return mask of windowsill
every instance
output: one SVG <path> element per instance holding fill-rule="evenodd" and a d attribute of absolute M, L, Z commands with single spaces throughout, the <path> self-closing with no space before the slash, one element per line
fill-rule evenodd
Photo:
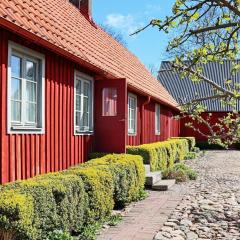
<path fill-rule="evenodd" d="M 84 135 L 94 135 L 94 132 L 92 131 L 85 131 L 75 130 L 75 135 L 79 136 Z"/>
<path fill-rule="evenodd" d="M 137 136 L 137 133 L 128 133 L 128 136 Z"/>
<path fill-rule="evenodd" d="M 155 133 L 155 135 L 160 136 L 162 134 L 160 133 Z"/>
<path fill-rule="evenodd" d="M 44 134 L 43 128 L 39 128 L 32 126 L 12 126 L 9 131 L 9 134 Z"/>

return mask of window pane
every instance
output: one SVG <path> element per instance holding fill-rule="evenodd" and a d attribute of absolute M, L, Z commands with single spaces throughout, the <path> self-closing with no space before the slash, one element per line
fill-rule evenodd
<path fill-rule="evenodd" d="M 79 127 L 80 126 L 81 114 L 80 112 L 76 112 L 76 126 Z"/>
<path fill-rule="evenodd" d="M 83 101 L 83 112 L 89 112 L 89 103 L 88 98 L 85 97 Z"/>
<path fill-rule="evenodd" d="M 36 102 L 36 83 L 31 82 L 27 82 L 26 85 L 26 93 L 27 101 L 34 102 Z"/>
<path fill-rule="evenodd" d="M 27 122 L 34 122 L 35 124 L 36 120 L 36 104 L 32 103 L 27 103 Z"/>
<path fill-rule="evenodd" d="M 159 135 L 160 131 L 160 106 L 158 105 L 156 105 L 156 121 L 155 119 L 156 123 L 156 133 L 158 133 Z"/>
<path fill-rule="evenodd" d="M 21 100 L 21 81 L 17 79 L 12 78 L 11 83 L 11 99 L 17 100 Z"/>
<path fill-rule="evenodd" d="M 137 125 L 136 120 L 137 122 L 136 117 L 136 112 L 137 102 L 135 98 L 130 96 L 129 95 L 128 102 L 128 129 L 129 133 L 134 134 L 136 133 L 136 123 Z"/>
<path fill-rule="evenodd" d="M 103 116 L 116 116 L 117 114 L 117 89 L 115 88 L 104 88 L 103 91 Z"/>
<path fill-rule="evenodd" d="M 90 81 L 84 80 L 81 79 L 81 78 L 77 78 L 79 79 L 76 79 L 76 96 L 75 94 L 76 107 L 75 111 L 76 115 L 76 126 L 80 128 L 78 129 L 81 131 L 87 131 L 91 130 L 90 121 L 90 119 L 92 115 L 91 110 L 92 112 L 91 103 L 92 105 L 91 92 L 91 85 Z"/>
<path fill-rule="evenodd" d="M 77 95 L 76 98 L 76 109 L 77 111 L 81 111 L 81 96 Z"/>
<path fill-rule="evenodd" d="M 89 83 L 84 82 L 84 90 L 83 88 L 84 92 L 83 91 L 84 95 L 85 96 L 89 96 Z"/>
<path fill-rule="evenodd" d="M 26 79 L 34 81 L 36 80 L 36 65 L 35 63 L 30 61 L 26 61 Z"/>
<path fill-rule="evenodd" d="M 83 120 L 82 118 L 83 123 L 82 125 L 85 129 L 87 127 L 88 128 L 89 127 L 88 120 L 88 113 L 83 113 Z"/>
<path fill-rule="evenodd" d="M 16 56 L 12 55 L 11 58 L 11 71 L 12 77 L 15 77 L 20 78 L 21 76 L 21 58 L 20 58 Z"/>
<path fill-rule="evenodd" d="M 21 102 L 12 101 L 11 104 L 11 120 L 16 122 L 20 122 L 21 120 Z"/>
<path fill-rule="evenodd" d="M 78 81 L 77 79 L 76 88 L 76 94 L 80 95 L 81 93 L 81 81 Z"/>

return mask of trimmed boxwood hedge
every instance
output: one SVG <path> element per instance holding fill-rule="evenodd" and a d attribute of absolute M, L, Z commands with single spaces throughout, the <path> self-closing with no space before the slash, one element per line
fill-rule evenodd
<path fill-rule="evenodd" d="M 91 224 L 100 221 L 109 216 L 114 206 L 121 206 L 138 199 L 141 195 L 144 188 L 145 175 L 142 156 L 122 155 L 108 155 L 102 158 L 89 161 L 85 164 L 80 165 L 58 173 L 52 173 L 36 177 L 31 179 L 5 185 L 1 188 L 0 207 L 0 240 L 8 235 L 8 239 L 35 240 L 46 239 L 49 232 L 60 229 L 74 234 L 80 233 Z"/>
<path fill-rule="evenodd" d="M 138 155 L 142 156 L 145 164 L 150 164 L 151 170 L 152 171 L 156 171 L 160 170 L 163 171 L 169 168 L 173 167 L 174 163 L 176 162 L 183 161 L 189 151 L 195 144 L 194 140 L 191 138 L 172 138 L 166 141 L 149 144 L 146 144 L 138 146 L 130 146 L 126 149 L 128 154 Z"/>
<path fill-rule="evenodd" d="M 195 137 L 173 137 L 170 139 L 186 139 L 188 142 L 189 147 L 189 151 L 194 151 L 194 149 L 196 145 L 196 141 Z"/>

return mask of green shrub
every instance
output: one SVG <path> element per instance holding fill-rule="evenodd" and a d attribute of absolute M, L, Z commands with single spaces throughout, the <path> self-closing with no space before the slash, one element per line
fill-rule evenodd
<path fill-rule="evenodd" d="M 180 161 L 184 160 L 184 159 L 187 154 L 189 150 L 189 144 L 188 146 L 189 141 L 185 139 L 175 138 L 177 139 L 171 139 L 167 141 L 154 143 L 150 144 L 146 144 L 138 146 L 129 146 L 127 149 L 127 153 L 135 155 L 139 155 L 142 156 L 145 164 L 150 164 L 151 170 L 152 171 L 165 170 L 172 167 L 176 161 Z"/>
<path fill-rule="evenodd" d="M 186 155 L 185 159 L 187 160 L 190 159 L 188 160 L 192 159 L 196 159 L 198 155 L 196 152 L 190 152 Z"/>
<path fill-rule="evenodd" d="M 168 179 L 176 179 L 177 182 L 184 182 L 188 180 L 196 180 L 197 178 L 197 172 L 191 168 L 186 165 L 182 163 L 176 163 L 173 168 L 170 168 L 164 171 L 163 172 L 163 178 Z"/>
<path fill-rule="evenodd" d="M 14 191 L 30 196 L 33 200 L 32 204 L 33 208 L 33 214 L 34 218 L 31 232 L 25 231 L 26 235 L 23 239 L 39 239 L 46 238 L 50 232 L 56 229 L 62 229 L 65 231 L 79 231 L 83 225 L 87 202 L 87 198 L 81 178 L 73 175 L 66 176 L 60 173 L 56 173 L 54 174 L 48 174 L 35 178 L 6 185 L 3 192 L 10 190 Z M 16 229 L 15 233 L 17 237 L 23 234 Z M 20 221 L 25 221 L 24 218 Z"/>
<path fill-rule="evenodd" d="M 57 230 L 63 231 L 63 237 L 67 233 L 79 234 L 83 236 L 90 236 L 93 228 L 90 226 L 97 226 L 110 216 L 113 209 L 114 205 L 124 205 L 141 197 L 144 189 L 144 168 L 141 156 L 123 155 L 109 155 L 102 158 L 90 161 L 85 164 L 57 173 L 53 173 L 40 176 L 27 180 L 13 183 L 3 186 L 1 190 L 0 207 L 0 239 L 40 240 L 48 238 L 50 232 L 52 237 L 56 236 Z"/>
<path fill-rule="evenodd" d="M 204 142 L 197 142 L 196 146 L 200 149 L 203 150 L 224 150 L 226 149 L 222 146 L 218 144 L 211 144 L 206 141 Z"/>
<path fill-rule="evenodd" d="M 110 173 L 113 179 L 114 189 L 114 201 L 116 207 L 121 207 L 125 205 L 130 202 L 138 200 L 144 189 L 145 177 L 145 170 L 143 165 L 143 161 L 141 156 L 135 156 L 123 154 L 121 155 L 114 154 L 112 155 L 108 155 L 104 157 L 99 159 L 95 159 L 90 161 L 85 164 L 85 167 L 96 167 L 102 169 L 104 169 Z"/>
<path fill-rule="evenodd" d="M 83 166 L 83 167 L 79 166 L 68 170 L 64 172 L 66 174 L 77 175 L 83 180 L 86 193 L 88 194 L 89 203 L 87 209 L 87 224 L 91 224 L 96 221 L 98 221 L 103 219 L 110 214 L 113 208 L 114 204 L 113 196 L 114 192 L 114 185 L 112 175 L 108 172 L 106 168 L 102 168 L 101 166 L 96 166 L 92 167 L 92 166 L 87 167 Z"/>
<path fill-rule="evenodd" d="M 196 141 L 195 137 L 173 137 L 170 139 L 186 139 L 188 141 L 189 151 L 194 151 L 194 147 L 196 146 Z"/>
<path fill-rule="evenodd" d="M 51 232 L 48 237 L 47 240 L 74 240 L 74 238 L 68 233 L 61 230 L 56 230 L 52 232 Z"/>
<path fill-rule="evenodd" d="M 23 239 L 23 240 L 27 239 L 36 238 L 37 232 L 34 226 L 34 201 L 32 197 L 28 195 L 22 193 L 17 190 L 6 190 L 1 192 L 0 203 L 0 239 Z"/>

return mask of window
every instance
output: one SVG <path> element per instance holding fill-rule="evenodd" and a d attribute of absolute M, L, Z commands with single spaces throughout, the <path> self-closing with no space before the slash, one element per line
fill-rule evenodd
<path fill-rule="evenodd" d="M 75 132 L 78 133 L 92 133 L 93 131 L 93 86 L 92 79 L 85 75 L 77 72 L 75 72 Z"/>
<path fill-rule="evenodd" d="M 76 7 L 80 9 L 80 0 L 69 0 L 70 4 L 71 3 Z"/>
<path fill-rule="evenodd" d="M 17 132 L 15 133 L 43 133 L 44 129 L 44 62 L 44 58 L 41 54 L 36 53 L 31 50 L 13 43 L 9 43 L 9 60 L 8 83 L 8 132 L 11 133 Z"/>
<path fill-rule="evenodd" d="M 117 116 L 117 89 L 115 88 L 104 88 L 102 93 L 103 105 L 102 107 L 103 109 L 102 115 L 105 116 Z"/>
<path fill-rule="evenodd" d="M 160 120 L 161 122 L 160 118 L 161 120 L 161 111 L 160 106 L 161 105 L 157 104 L 155 106 L 155 133 L 158 135 L 160 135 L 161 130 L 159 129 L 161 129 L 161 125 Z"/>
<path fill-rule="evenodd" d="M 137 132 L 137 97 L 135 95 L 129 94 L 128 99 L 128 133 L 131 134 L 136 134 Z"/>

